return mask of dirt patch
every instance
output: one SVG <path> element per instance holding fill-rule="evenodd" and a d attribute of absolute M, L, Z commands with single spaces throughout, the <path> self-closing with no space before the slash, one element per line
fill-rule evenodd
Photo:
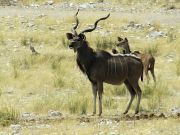
<path fill-rule="evenodd" d="M 120 115 L 104 116 L 100 117 L 96 116 L 98 117 L 94 116 L 81 116 L 76 119 L 79 120 L 80 124 L 82 122 L 88 122 L 86 123 L 93 121 L 95 120 L 93 119 L 100 119 L 98 120 L 105 119 L 111 120 L 116 122 L 125 121 L 143 120 L 161 119 L 175 118 L 176 119 L 180 118 L 180 113 L 173 113 L 175 114 L 171 113 L 172 114 L 166 113 L 140 113 L 142 114 L 133 115 L 135 114 Z"/>
<path fill-rule="evenodd" d="M 88 123 L 96 121 L 102 123 L 108 123 L 109 121 L 114 122 L 126 121 L 143 120 L 163 119 L 170 119 L 168 118 L 175 119 L 179 119 L 180 117 L 180 113 L 178 112 L 176 113 L 141 113 L 136 115 L 132 114 L 120 115 L 105 115 L 100 117 L 98 116 L 85 115 L 81 116 L 72 116 L 66 115 L 68 116 L 63 116 L 63 115 L 58 117 L 42 116 L 38 115 L 33 117 L 34 118 L 28 119 L 24 118 L 20 119 L 20 123 L 42 123 L 57 122 L 61 122 L 65 120 L 74 121 L 79 121 L 79 123 Z"/>

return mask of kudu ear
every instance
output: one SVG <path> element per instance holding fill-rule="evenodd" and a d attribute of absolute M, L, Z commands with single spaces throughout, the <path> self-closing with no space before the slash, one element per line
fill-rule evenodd
<path fill-rule="evenodd" d="M 67 39 L 69 40 L 73 39 L 74 35 L 71 33 L 66 33 Z"/>
<path fill-rule="evenodd" d="M 124 40 L 127 42 L 128 42 L 128 38 L 127 40 L 126 36 Z"/>
<path fill-rule="evenodd" d="M 119 37 L 117 37 L 119 42 L 120 42 L 124 39 L 123 38 Z"/>
<path fill-rule="evenodd" d="M 87 37 L 83 34 L 81 32 L 78 36 L 81 38 L 79 39 L 85 40 L 86 38 Z"/>

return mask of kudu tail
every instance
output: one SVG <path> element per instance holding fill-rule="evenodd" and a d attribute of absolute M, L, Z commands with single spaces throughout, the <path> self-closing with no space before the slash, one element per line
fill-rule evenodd
<path fill-rule="evenodd" d="M 141 80 L 143 83 L 143 76 L 144 66 L 142 66 L 142 71 L 141 76 Z M 142 63 L 142 65 L 143 65 L 143 64 Z"/>
<path fill-rule="evenodd" d="M 141 80 L 143 83 L 143 73 L 142 71 Z"/>

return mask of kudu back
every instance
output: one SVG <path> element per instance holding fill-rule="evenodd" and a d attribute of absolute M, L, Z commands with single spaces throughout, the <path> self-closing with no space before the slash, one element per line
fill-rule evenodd
<path fill-rule="evenodd" d="M 124 39 L 120 37 L 118 37 L 119 44 L 118 42 L 117 46 L 122 48 L 123 49 L 123 53 L 126 54 L 133 54 L 141 58 L 141 59 L 143 63 L 144 68 L 144 72 L 147 78 L 147 82 L 149 82 L 150 78 L 148 72 L 149 71 L 150 71 L 153 78 L 154 82 L 156 82 L 156 79 L 154 71 L 155 61 L 155 59 L 153 55 L 149 53 L 141 53 L 138 51 L 131 52 L 128 40 L 129 39 L 125 38 Z M 112 51 L 113 53 L 116 52 L 116 55 L 118 53 L 117 50 L 113 49 Z"/>
<path fill-rule="evenodd" d="M 79 34 L 75 31 L 79 23 L 77 16 L 79 9 L 78 11 L 75 15 L 76 25 L 71 29 L 72 33 L 66 33 L 67 38 L 70 42 L 69 48 L 74 50 L 77 54 L 76 60 L 77 64 L 80 69 L 87 77 L 91 83 L 92 87 L 93 95 L 93 115 L 96 114 L 96 98 L 98 93 L 99 99 L 99 116 L 101 115 L 102 111 L 102 101 L 103 87 L 103 83 L 106 83 L 115 85 L 119 85 L 122 83 L 124 83 L 129 91 L 131 96 L 129 103 L 124 113 L 127 113 L 129 109 L 136 94 L 137 94 L 138 100 L 136 108 L 135 113 L 139 113 L 139 107 L 141 99 L 141 90 L 138 83 L 139 78 L 142 76 L 143 72 L 143 65 L 140 59 L 134 56 L 130 55 L 113 55 L 106 51 L 102 50 L 98 51 L 94 51 L 89 45 L 88 41 L 86 41 L 86 38 L 85 33 L 91 32 L 96 29 L 97 25 L 99 21 L 107 19 L 110 15 L 109 13 L 106 17 L 105 17 L 98 19 L 94 24 L 93 28 L 86 29 L 79 33 Z"/>

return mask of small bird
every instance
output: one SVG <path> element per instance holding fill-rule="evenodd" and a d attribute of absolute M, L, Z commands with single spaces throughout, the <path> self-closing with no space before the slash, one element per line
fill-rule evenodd
<path fill-rule="evenodd" d="M 112 53 L 114 54 L 118 54 L 118 51 L 116 49 L 112 49 Z"/>
<path fill-rule="evenodd" d="M 35 50 L 33 46 L 30 45 L 30 50 L 31 50 L 33 55 L 39 55 L 41 53 L 39 53 Z"/>

